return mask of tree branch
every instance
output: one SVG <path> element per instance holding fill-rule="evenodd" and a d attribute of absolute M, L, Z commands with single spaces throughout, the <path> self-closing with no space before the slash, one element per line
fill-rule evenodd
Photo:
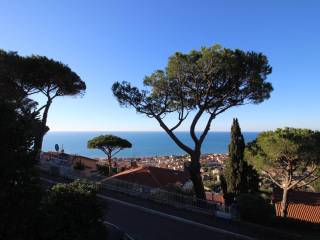
<path fill-rule="evenodd" d="M 193 152 L 193 150 L 183 143 L 181 141 L 165 124 L 159 116 L 155 115 L 155 119 L 159 122 L 160 126 L 164 129 L 174 142 L 182 149 L 186 152 L 190 154 L 194 153 Z"/>
<path fill-rule="evenodd" d="M 199 139 L 199 144 L 200 146 L 203 142 L 208 132 L 209 132 L 212 120 L 215 118 L 215 114 L 211 114 L 209 118 L 205 128 Z"/>
<path fill-rule="evenodd" d="M 294 187 L 301 182 L 309 177 L 311 177 L 314 172 L 315 172 L 317 168 L 315 166 L 309 173 L 294 183 L 288 188 L 290 189 Z M 308 184 L 304 184 L 299 187 L 305 186 Z"/>
<path fill-rule="evenodd" d="M 105 148 L 101 147 L 99 148 L 97 148 L 103 151 L 106 155 L 109 155 L 109 153 Z"/>
<path fill-rule="evenodd" d="M 308 185 L 312 183 L 318 179 L 320 178 L 320 176 L 314 176 L 314 178 L 308 182 L 301 185 L 295 188 L 300 188 Z"/>
<path fill-rule="evenodd" d="M 40 92 L 41 91 L 37 89 L 32 91 L 32 89 L 30 90 L 26 90 L 27 95 L 30 96 L 34 94 L 36 94 Z"/>
<path fill-rule="evenodd" d="M 45 108 L 47 104 L 44 105 L 35 111 L 35 113 L 40 113 L 41 110 Z"/>
<path fill-rule="evenodd" d="M 269 171 L 263 170 L 261 171 L 264 171 L 269 177 L 269 179 L 279 187 L 282 189 L 283 189 L 283 186 L 279 183 L 272 177 L 271 173 L 267 172 Z"/>
<path fill-rule="evenodd" d="M 181 124 L 187 117 L 189 113 L 189 111 L 184 117 L 182 112 L 182 114 L 179 113 L 179 121 L 176 125 L 171 128 L 170 127 L 170 131 L 173 131 L 178 128 Z"/>
<path fill-rule="evenodd" d="M 110 155 L 113 157 L 123 149 L 124 148 L 120 148 L 114 153 Z"/>
<path fill-rule="evenodd" d="M 198 121 L 202 115 L 204 111 L 204 108 L 200 108 L 196 115 L 195 116 L 191 124 L 190 129 L 190 134 L 195 144 L 198 144 L 199 140 L 196 135 L 195 132 L 195 127 Z"/>

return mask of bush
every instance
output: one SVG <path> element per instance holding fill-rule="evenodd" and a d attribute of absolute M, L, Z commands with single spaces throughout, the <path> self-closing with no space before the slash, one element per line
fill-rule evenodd
<path fill-rule="evenodd" d="M 275 216 L 275 212 L 274 207 L 258 194 L 241 194 L 237 199 L 239 213 L 240 215 L 240 219 L 257 223 L 261 223 L 265 222 L 269 220 L 273 217 Z"/>
<path fill-rule="evenodd" d="M 204 187 L 206 187 L 208 189 L 213 190 L 217 188 L 218 187 L 220 187 L 221 183 L 217 181 L 213 180 L 206 180 L 208 181 L 203 181 Z"/>
<path fill-rule="evenodd" d="M 8 86 L 4 86 L 2 81 L 6 80 L 0 76 L 0 131 L 1 135 L 0 144 L 0 232 L 0 239 L 10 239 L 21 240 L 36 239 L 34 235 L 37 224 L 37 217 L 42 193 L 38 179 L 37 171 L 34 166 L 36 164 L 33 146 L 33 142 L 35 135 L 35 126 L 37 126 L 37 119 L 31 114 L 22 115 L 22 111 L 17 108 L 14 103 L 23 101 L 11 101 L 7 97 L 3 97 L 2 93 L 8 93 L 11 98 L 15 94 L 10 91 L 6 92 Z M 0 73 L 3 70 L 0 66 Z"/>
<path fill-rule="evenodd" d="M 103 165 L 97 164 L 97 170 L 99 173 L 100 174 L 104 176 L 108 176 L 109 174 L 109 166 L 107 165 Z"/>
<path fill-rule="evenodd" d="M 87 240 L 92 239 L 99 240 L 106 239 L 107 235 L 107 230 L 103 223 L 104 216 L 106 211 L 98 201 L 96 195 L 97 189 L 95 185 L 87 181 L 82 181 L 78 180 L 69 184 L 62 184 L 60 183 L 53 186 L 46 200 L 44 201 L 42 213 L 43 219 L 41 223 L 40 229 L 44 229 L 41 233 L 41 239 L 52 240 L 63 240 L 68 239 Z"/>

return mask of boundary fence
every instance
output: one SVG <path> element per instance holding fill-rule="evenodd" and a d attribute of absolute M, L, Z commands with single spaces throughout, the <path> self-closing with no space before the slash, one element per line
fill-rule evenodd
<path fill-rule="evenodd" d="M 230 207 L 227 207 L 223 204 L 216 202 L 199 199 L 191 196 L 168 191 L 161 189 L 142 185 L 117 179 L 109 179 L 98 181 L 102 178 L 93 179 L 80 172 L 68 172 L 68 174 L 60 174 L 64 171 L 57 171 L 59 176 L 65 178 L 72 180 L 81 179 L 85 179 L 89 180 L 94 181 L 99 184 L 100 190 L 107 190 L 114 191 L 126 194 L 132 196 L 153 201 L 161 204 L 165 204 L 171 206 L 196 212 L 200 212 L 209 215 L 214 215 L 222 218 L 231 219 Z M 38 166 L 39 170 L 48 174 L 52 176 L 53 172 L 47 168 L 45 168 Z"/>
<path fill-rule="evenodd" d="M 227 218 L 231 218 L 230 209 L 223 204 L 218 203 L 195 198 L 191 196 L 172 192 L 157 188 L 153 188 L 146 186 L 138 184 L 117 179 L 109 179 L 101 182 L 100 187 L 103 189 L 120 192 L 133 196 L 141 198 L 146 199 L 159 203 L 168 205 L 193 211 L 200 212 L 211 215 L 215 215 L 221 217 Z"/>

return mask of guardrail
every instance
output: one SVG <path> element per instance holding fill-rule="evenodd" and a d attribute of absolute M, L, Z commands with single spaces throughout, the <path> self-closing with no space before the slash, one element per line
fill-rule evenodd
<path fill-rule="evenodd" d="M 195 198 L 191 196 L 181 194 L 167 191 L 162 189 L 149 187 L 117 179 L 109 179 L 102 182 L 100 188 L 125 193 L 129 195 L 145 199 L 151 200 L 156 202 L 173 206 L 179 208 L 187 209 L 212 215 L 216 215 L 223 216 L 226 218 L 231 218 L 229 208 L 227 208 L 222 204 L 210 201 Z M 219 214 L 223 212 L 225 214 Z"/>
<path fill-rule="evenodd" d="M 168 191 L 161 189 L 142 185 L 117 179 L 108 179 L 102 181 L 99 185 L 102 190 L 109 190 L 127 194 L 128 195 L 150 200 L 155 202 L 193 211 L 194 211 L 229 219 L 231 218 L 230 209 L 223 204 L 211 201 L 202 200 L 191 196 Z M 92 181 L 92 178 L 80 173 L 75 172 L 71 172 L 66 175 L 60 175 L 60 176 L 71 180 L 82 179 L 87 179 Z M 39 170 L 47 173 L 48 174 L 53 174 L 49 169 L 38 166 Z M 63 172 L 59 171 L 61 173 Z"/>

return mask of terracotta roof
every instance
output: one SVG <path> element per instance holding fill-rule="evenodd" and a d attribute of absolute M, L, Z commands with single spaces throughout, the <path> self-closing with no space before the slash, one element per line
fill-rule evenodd
<path fill-rule="evenodd" d="M 98 162 L 100 160 L 96 159 L 90 158 L 84 156 L 78 155 L 70 155 L 72 158 L 72 160 L 88 161 Z"/>
<path fill-rule="evenodd" d="M 143 166 L 136 168 L 127 170 L 112 176 L 107 179 L 117 179 L 121 180 L 135 183 L 155 188 L 164 188 L 169 184 L 173 184 L 179 182 L 183 184 L 188 181 L 186 174 L 182 171 L 178 171 L 170 169 L 154 167 L 152 166 Z"/>
<path fill-rule="evenodd" d="M 206 192 L 206 200 L 215 202 L 219 203 L 224 204 L 225 202 L 223 195 L 223 194 L 216 193 Z"/>
<path fill-rule="evenodd" d="M 320 193 L 309 192 L 299 191 L 289 191 L 288 196 L 288 203 L 289 201 L 288 210 L 288 217 L 291 218 L 304 221 L 316 223 L 320 223 Z M 276 215 L 280 217 L 281 207 L 282 191 L 278 189 L 273 191 L 273 202 L 275 203 Z"/>
<path fill-rule="evenodd" d="M 290 203 L 288 206 L 288 217 L 291 218 L 303 221 L 315 223 L 320 223 L 320 206 L 318 205 L 312 205 L 300 204 Z M 280 216 L 281 206 L 281 202 L 280 204 L 279 202 L 275 204 L 276 214 L 278 216 Z"/>
<path fill-rule="evenodd" d="M 84 160 L 98 162 L 98 160 L 79 155 L 63 153 L 61 152 L 54 152 L 50 151 L 48 152 L 42 152 L 42 156 L 46 158 L 50 157 L 54 157 L 70 161 L 77 160 Z"/>
<path fill-rule="evenodd" d="M 45 157 L 54 157 L 67 160 L 69 159 L 71 155 L 65 153 L 59 152 L 54 152 L 50 151 L 48 152 L 42 152 L 42 156 Z"/>

